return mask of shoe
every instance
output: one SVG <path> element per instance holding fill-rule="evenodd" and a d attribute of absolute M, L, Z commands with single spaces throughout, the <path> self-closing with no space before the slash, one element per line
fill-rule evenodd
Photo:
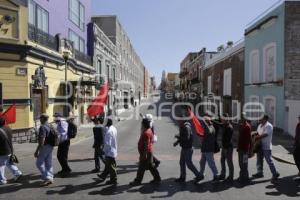
<path fill-rule="evenodd" d="M 219 180 L 225 180 L 225 174 L 224 176 L 223 174 L 219 176 Z"/>
<path fill-rule="evenodd" d="M 184 183 L 186 181 L 185 178 L 178 178 L 174 180 L 176 181 L 174 182 L 180 183 Z"/>
<path fill-rule="evenodd" d="M 263 178 L 264 177 L 263 173 L 257 173 L 252 176 L 254 178 Z"/>
<path fill-rule="evenodd" d="M 117 180 L 110 180 L 106 182 L 105 185 L 117 185 Z"/>
<path fill-rule="evenodd" d="M 160 178 L 158 179 L 153 179 L 151 182 L 150 180 L 150 184 L 160 184 L 161 183 L 161 179 Z"/>
<path fill-rule="evenodd" d="M 233 183 L 234 181 L 233 177 L 229 177 L 225 179 L 225 182 L 229 183 Z"/>
<path fill-rule="evenodd" d="M 244 184 L 250 184 L 251 183 L 251 179 L 247 178 L 243 178 L 239 177 L 238 180 L 239 183 Z"/>
<path fill-rule="evenodd" d="M 200 175 L 194 179 L 194 182 L 195 184 L 203 180 L 204 179 L 204 175 Z"/>
<path fill-rule="evenodd" d="M 91 170 L 91 173 L 99 173 L 101 171 L 98 169 L 95 169 Z"/>
<path fill-rule="evenodd" d="M 280 176 L 280 174 L 278 173 L 274 175 L 273 175 L 272 179 L 273 181 L 278 179 Z"/>
<path fill-rule="evenodd" d="M 21 174 L 17 176 L 15 176 L 14 181 L 14 182 L 18 182 L 22 177 L 22 174 Z"/>
<path fill-rule="evenodd" d="M 161 162 L 162 161 L 157 160 L 154 164 L 155 164 L 155 168 L 158 168 Z"/>
<path fill-rule="evenodd" d="M 53 181 L 49 180 L 44 181 L 40 186 L 43 187 L 45 187 L 50 185 L 53 184 Z"/>
<path fill-rule="evenodd" d="M 215 177 L 214 175 L 213 182 L 218 182 L 220 180 L 220 176 L 219 175 L 216 175 Z"/>
<path fill-rule="evenodd" d="M 141 184 L 141 182 L 136 180 L 134 180 L 134 181 L 129 183 L 130 186 L 140 186 Z"/>
<path fill-rule="evenodd" d="M 102 175 L 101 174 L 97 174 L 97 175 L 99 179 L 99 181 L 100 183 L 105 181 L 106 178 L 102 177 Z"/>

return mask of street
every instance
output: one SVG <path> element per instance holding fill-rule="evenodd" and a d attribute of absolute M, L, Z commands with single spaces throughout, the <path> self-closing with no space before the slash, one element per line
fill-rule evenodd
<path fill-rule="evenodd" d="M 155 144 L 155 154 L 162 161 L 159 169 L 163 182 L 159 185 L 152 185 L 148 182 L 152 180 L 149 171 L 146 172 L 142 186 L 136 187 L 130 187 L 128 183 L 136 177 L 138 156 L 137 147 L 137 143 L 140 132 L 140 119 L 123 120 L 125 117 L 131 114 L 132 110 L 123 114 L 123 118 L 116 126 L 118 130 L 118 156 L 117 160 L 118 170 L 118 186 L 108 186 L 97 183 L 97 175 L 90 172 L 94 167 L 93 152 L 92 146 L 93 138 L 89 137 L 76 143 L 71 146 L 69 158 L 71 167 L 73 171 L 70 177 L 66 178 L 62 178 L 56 177 L 53 185 L 43 188 L 39 187 L 40 181 L 40 177 L 36 167 L 32 148 L 32 156 L 29 155 L 19 158 L 20 162 L 19 166 L 25 175 L 19 183 L 10 183 L 4 186 L 0 186 L 0 199 L 73 199 L 151 199 L 213 199 L 217 200 L 222 199 L 229 199 L 233 200 L 238 199 L 250 200 L 273 199 L 299 199 L 300 191 L 300 181 L 295 181 L 297 171 L 295 166 L 282 163 L 275 161 L 275 164 L 281 174 L 281 178 L 275 182 L 271 182 L 271 173 L 265 162 L 265 178 L 254 180 L 249 186 L 242 186 L 236 180 L 233 184 L 217 183 L 212 183 L 212 175 L 210 170 L 207 166 L 205 179 L 197 185 L 192 184 L 193 177 L 191 172 L 187 171 L 188 175 L 186 184 L 175 183 L 174 179 L 179 177 L 179 147 L 173 147 L 174 135 L 178 133 L 178 128 L 170 116 L 170 113 L 163 113 L 161 120 L 156 120 L 155 124 L 158 135 L 158 143 Z M 252 158 L 249 162 L 249 170 L 250 174 L 256 173 L 256 159 Z M 200 150 L 196 148 L 193 159 L 195 165 L 199 170 Z M 150 113 L 156 116 L 156 113 L 150 105 L 142 108 L 142 114 Z M 235 180 L 238 176 L 239 170 L 237 159 L 237 152 L 235 151 L 234 155 L 235 175 Z M 218 169 L 220 170 L 220 154 L 216 154 L 215 157 Z M 55 167 L 55 173 L 60 170 L 56 157 L 54 155 Z M 86 129 L 92 137 L 92 128 L 86 128 Z M 161 98 L 158 103 L 163 102 L 165 98 Z M 7 171 L 8 178 L 11 178 L 11 174 Z M 103 170 L 103 163 L 100 170 Z"/>

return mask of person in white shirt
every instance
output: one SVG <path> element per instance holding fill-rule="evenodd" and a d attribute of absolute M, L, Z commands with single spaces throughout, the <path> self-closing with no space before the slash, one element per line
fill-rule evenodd
<path fill-rule="evenodd" d="M 67 121 L 62 119 L 62 114 L 60 113 L 55 113 L 54 116 L 54 120 L 57 125 L 57 130 L 59 137 L 59 144 L 57 152 L 57 158 L 62 168 L 62 170 L 57 173 L 63 177 L 70 174 L 72 170 L 71 169 L 68 164 L 68 156 L 70 144 L 70 140 L 68 136 L 68 123 Z"/>
<path fill-rule="evenodd" d="M 271 171 L 273 175 L 273 180 L 274 180 L 278 179 L 280 175 L 276 169 L 272 157 L 272 145 L 273 129 L 273 125 L 268 121 L 269 119 L 268 115 L 264 115 L 257 129 L 258 136 L 254 139 L 261 142 L 261 149 L 257 154 L 257 173 L 252 176 L 255 178 L 260 178 L 264 177 L 263 170 L 263 160 L 265 159 L 268 164 Z"/>
<path fill-rule="evenodd" d="M 105 180 L 109 174 L 110 176 L 110 180 L 105 183 L 108 185 L 116 185 L 117 183 L 116 161 L 117 153 L 117 129 L 113 126 L 113 122 L 112 118 L 108 117 L 104 138 L 104 145 L 103 149 L 105 156 L 105 168 L 102 174 L 98 174 L 98 178 L 99 177 L 101 182 L 105 181 Z"/>

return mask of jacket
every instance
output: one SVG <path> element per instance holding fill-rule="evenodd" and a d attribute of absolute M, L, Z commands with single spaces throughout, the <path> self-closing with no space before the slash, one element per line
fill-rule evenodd
<path fill-rule="evenodd" d="M 12 130 L 7 126 L 5 126 L 0 128 L 3 130 L 1 131 L 0 132 L 0 156 L 5 156 L 9 155 L 13 153 L 12 140 Z M 2 132 L 3 131 L 4 132 L 6 133 L 6 137 Z"/>
<path fill-rule="evenodd" d="M 179 138 L 179 143 L 181 147 L 185 149 L 192 148 L 193 146 L 193 138 L 191 124 L 189 122 L 185 122 L 183 126 L 180 127 Z"/>

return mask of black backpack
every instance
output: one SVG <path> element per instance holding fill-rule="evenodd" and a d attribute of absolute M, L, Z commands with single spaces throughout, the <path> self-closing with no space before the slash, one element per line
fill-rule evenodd
<path fill-rule="evenodd" d="M 71 139 L 75 138 L 77 134 L 77 128 L 76 124 L 75 124 L 72 122 L 68 122 L 68 130 L 67 135 L 68 133 L 68 138 Z"/>
<path fill-rule="evenodd" d="M 58 133 L 55 128 L 51 125 L 49 127 L 49 134 L 47 135 L 45 140 L 46 144 L 48 144 L 54 147 L 54 146 L 58 146 L 59 144 L 59 138 Z"/>

